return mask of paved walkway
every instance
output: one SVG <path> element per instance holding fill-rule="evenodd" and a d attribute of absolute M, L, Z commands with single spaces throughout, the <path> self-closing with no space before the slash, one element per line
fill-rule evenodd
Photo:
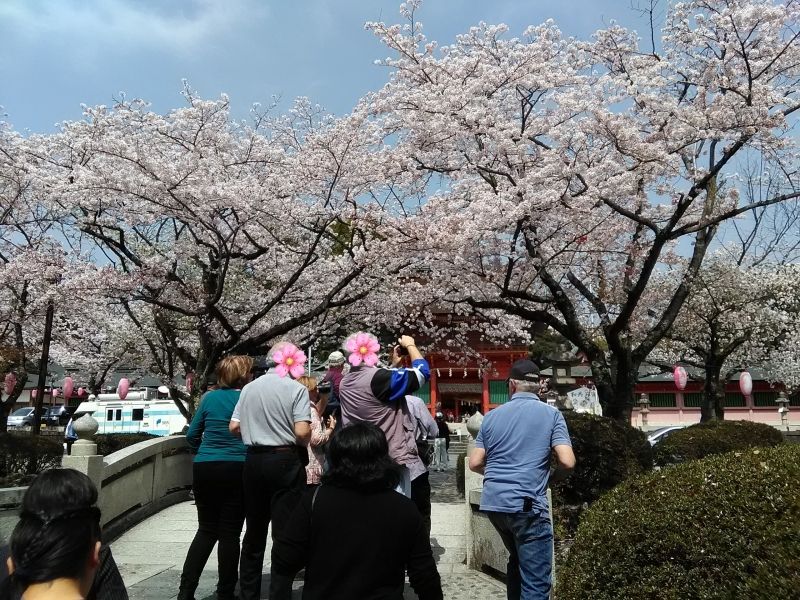
<path fill-rule="evenodd" d="M 163 511 L 128 531 L 111 545 L 115 557 L 132 600 L 168 600 L 176 597 L 182 565 L 196 529 L 196 511 L 193 502 L 184 502 Z M 442 579 L 445 598 L 451 600 L 500 600 L 506 598 L 504 585 L 481 573 L 466 569 L 465 526 L 466 521 L 464 500 L 456 493 L 454 471 L 455 457 L 451 456 L 451 468 L 445 473 L 431 472 L 432 496 L 432 547 Z M 210 558 L 196 594 L 197 600 L 213 600 L 216 581 L 216 551 Z M 301 599 L 302 581 L 295 581 L 295 598 Z M 269 576 L 265 574 L 261 597 L 266 597 Z M 407 585 L 405 598 L 417 598 L 412 589 Z M 264 573 L 269 573 L 269 543 Z"/>

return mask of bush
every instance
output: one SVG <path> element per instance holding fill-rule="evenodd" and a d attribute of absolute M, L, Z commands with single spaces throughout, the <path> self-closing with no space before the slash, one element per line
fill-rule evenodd
<path fill-rule="evenodd" d="M 0 435 L 0 475 L 7 486 L 25 485 L 36 474 L 47 469 L 60 466 L 62 457 L 64 452 L 61 438 L 34 436 L 27 434 L 16 434 L 6 433 Z"/>
<path fill-rule="evenodd" d="M 672 433 L 655 447 L 654 452 L 655 463 L 662 466 L 698 459 L 713 455 L 754 447 L 770 447 L 783 443 L 783 436 L 777 429 L 765 424 L 742 421 L 715 421 L 694 425 Z"/>
<path fill-rule="evenodd" d="M 161 437 L 148 433 L 142 432 L 138 433 L 99 434 L 94 437 L 98 447 L 98 454 L 105 456 L 134 444 L 144 441 Z"/>
<path fill-rule="evenodd" d="M 553 484 L 553 502 L 557 505 L 573 505 L 594 502 L 604 493 L 631 476 L 650 470 L 652 466 L 652 449 L 644 433 L 630 426 L 611 419 L 583 413 L 567 411 L 564 415 L 568 428 L 577 462 L 574 472 L 566 479 Z"/>
<path fill-rule="evenodd" d="M 465 465 L 467 456 L 465 452 L 458 455 L 457 459 L 456 468 L 456 484 L 457 490 L 462 496 L 465 495 Z"/>
<path fill-rule="evenodd" d="M 800 446 L 786 444 L 772 448 L 749 449 L 689 462 L 645 475 L 624 483 L 602 498 L 584 514 L 565 566 L 559 570 L 558 600 L 683 599 L 771 599 L 797 597 L 800 568 L 800 493 Z"/>

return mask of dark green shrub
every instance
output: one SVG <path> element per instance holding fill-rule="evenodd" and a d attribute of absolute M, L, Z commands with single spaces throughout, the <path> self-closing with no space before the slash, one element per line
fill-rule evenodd
<path fill-rule="evenodd" d="M 565 566 L 558 571 L 558 600 L 687 599 L 759 599 L 798 598 L 800 562 L 800 446 L 786 444 L 772 448 L 749 449 L 680 464 L 627 481 L 604 496 L 584 514 Z"/>
<path fill-rule="evenodd" d="M 56 438 L 39 436 L 33 436 L 29 434 L 16 434 L 6 433 L 0 435 L 0 477 L 4 478 L 6 486 L 23 485 L 36 474 L 47 469 L 60 466 L 63 453 L 63 443 L 60 437 Z"/>
<path fill-rule="evenodd" d="M 94 437 L 98 447 L 98 454 L 105 456 L 127 447 L 140 442 L 161 437 L 148 433 L 141 432 L 139 433 L 128 433 L 106 434 L 99 434 Z"/>
<path fill-rule="evenodd" d="M 566 480 L 552 483 L 554 505 L 573 505 L 593 502 L 604 493 L 631 476 L 650 470 L 652 466 L 652 449 L 644 433 L 630 426 L 611 419 L 583 413 L 567 411 L 564 415 L 568 428 L 577 462 L 575 469 Z"/>
<path fill-rule="evenodd" d="M 770 447 L 783 443 L 783 436 L 777 429 L 765 424 L 743 421 L 715 421 L 694 425 L 672 433 L 654 447 L 654 462 L 662 466 L 703 458 L 707 456 L 754 447 Z"/>
<path fill-rule="evenodd" d="M 462 453 L 457 456 L 456 471 L 456 483 L 457 491 L 463 496 L 465 493 L 465 465 L 467 456 L 466 453 Z"/>

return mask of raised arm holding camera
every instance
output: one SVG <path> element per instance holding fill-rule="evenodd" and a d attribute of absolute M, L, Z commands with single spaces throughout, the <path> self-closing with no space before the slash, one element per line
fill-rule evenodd
<path fill-rule="evenodd" d="M 398 490 L 410 497 L 412 480 L 427 471 L 418 453 L 414 433 L 414 422 L 405 399 L 406 395 L 411 395 L 426 383 L 430 374 L 429 365 L 416 346 L 414 338 L 407 335 L 401 336 L 392 351 L 390 360 L 393 365 L 399 365 L 402 352 L 406 352 L 411 361 L 411 366 L 407 368 L 389 368 L 377 367 L 380 345 L 375 337 L 369 333 L 359 332 L 348 337 L 343 346 L 349 354 L 348 360 L 353 367 L 340 383 L 340 396 L 342 425 L 362 421 L 375 424 L 385 433 L 388 442 L 390 457 L 401 466 L 403 478 Z"/>

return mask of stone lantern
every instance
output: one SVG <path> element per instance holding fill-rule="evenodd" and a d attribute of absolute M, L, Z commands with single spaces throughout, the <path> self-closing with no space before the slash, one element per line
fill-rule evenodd
<path fill-rule="evenodd" d="M 645 393 L 642 393 L 638 401 L 642 422 L 642 430 L 646 430 L 648 426 L 648 416 L 650 411 L 649 407 L 650 407 L 649 395 Z"/>
<path fill-rule="evenodd" d="M 776 404 L 778 404 L 778 412 L 780 416 L 781 422 L 781 427 L 785 428 L 787 432 L 789 429 L 789 400 L 786 395 L 785 391 L 780 391 L 778 397 L 776 400 Z"/>

